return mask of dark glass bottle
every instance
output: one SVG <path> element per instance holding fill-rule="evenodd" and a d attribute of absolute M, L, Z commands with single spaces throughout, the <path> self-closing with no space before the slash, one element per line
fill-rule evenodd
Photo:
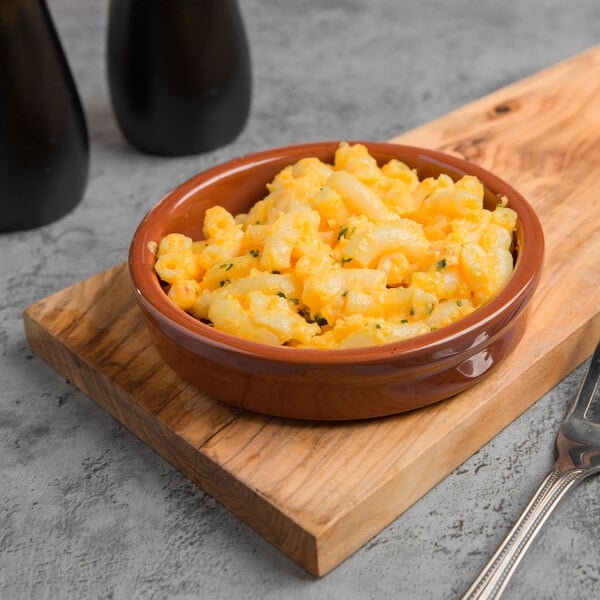
<path fill-rule="evenodd" d="M 136 148 L 146 153 L 170 156 L 194 154 L 214 149 L 235 139 L 245 125 L 249 112 L 251 92 L 251 71 L 249 51 L 244 26 L 236 0 L 111 0 L 109 7 L 107 50 L 107 71 L 109 88 L 114 112 L 124 136 Z"/>
<path fill-rule="evenodd" d="M 4 232 L 29 229 L 49 223 L 67 214 L 80 202 L 86 187 L 89 163 L 88 133 L 82 106 L 58 36 L 44 0 L 0 0 L 0 231 Z"/>

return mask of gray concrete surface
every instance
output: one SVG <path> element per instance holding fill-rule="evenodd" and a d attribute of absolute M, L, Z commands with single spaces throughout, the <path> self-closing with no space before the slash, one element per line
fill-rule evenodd
<path fill-rule="evenodd" d="M 24 338 L 20 312 L 31 303 L 125 259 L 130 238 L 139 219 L 170 187 L 203 169 L 239 154 L 288 143 L 337 138 L 387 139 L 598 43 L 600 32 L 599 0 L 521 0 L 400 1 L 240 0 L 252 50 L 255 83 L 250 123 L 234 143 L 204 155 L 173 159 L 152 158 L 131 150 L 123 141 L 110 110 L 105 82 L 104 45 L 107 3 L 96 0 L 48 0 L 88 114 L 92 145 L 91 173 L 84 201 L 71 215 L 38 230 L 1 236 L 0 345 L 0 599 L 17 599 L 315 599 L 458 599 L 494 550 L 552 462 L 555 432 L 582 374 L 577 370 L 380 534 L 327 576 L 316 581 L 185 478 L 30 352 Z M 586 599 L 600 596 L 600 480 L 590 479 L 553 515 L 508 588 L 505 598 Z"/>

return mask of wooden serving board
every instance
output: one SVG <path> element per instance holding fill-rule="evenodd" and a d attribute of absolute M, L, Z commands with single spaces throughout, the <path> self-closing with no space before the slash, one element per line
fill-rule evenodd
<path fill-rule="evenodd" d="M 266 417 L 226 406 L 185 384 L 163 363 L 148 340 L 140 311 L 135 306 L 124 263 L 61 291 L 27 308 L 23 317 L 30 348 L 186 475 L 316 577 L 327 573 L 415 502 L 591 354 L 600 333 L 599 302 L 600 266 L 600 46 L 498 91 L 392 141 L 435 148 L 464 157 L 489 169 L 510 182 L 528 198 L 541 216 L 547 243 L 547 259 L 541 284 L 534 298 L 528 331 L 517 349 L 490 378 L 450 400 L 407 414 L 369 421 L 336 423 L 298 422 Z"/>

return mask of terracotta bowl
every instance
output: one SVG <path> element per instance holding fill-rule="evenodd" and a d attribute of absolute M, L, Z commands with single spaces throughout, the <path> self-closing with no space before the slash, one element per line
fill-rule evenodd
<path fill-rule="evenodd" d="M 491 173 L 473 164 L 438 152 L 395 144 L 363 142 L 375 158 L 382 163 L 396 158 L 417 169 L 420 177 L 436 176 L 443 172 L 455 178 L 468 174 L 476 175 L 486 187 L 486 202 L 493 208 L 499 195 L 506 195 L 509 206 L 518 213 L 517 254 L 514 273 L 503 291 L 491 302 L 458 322 L 415 338 L 385 345 L 341 350 L 323 350 L 274 347 L 238 338 L 211 328 L 185 313 L 168 300 L 153 270 L 155 259 L 147 244 L 173 232 L 181 232 L 195 239 L 202 239 L 201 226 L 205 210 L 212 205 L 221 204 L 234 214 L 246 211 L 267 193 L 265 186 L 281 169 L 303 157 L 315 156 L 330 163 L 340 142 L 334 141 L 277 148 L 238 158 L 194 176 L 171 191 L 145 216 L 133 237 L 129 257 L 129 271 L 136 298 L 146 319 L 152 341 L 165 362 L 184 379 L 215 398 L 235 406 L 275 416 L 317 420 L 341 420 L 371 418 L 394 414 L 425 406 L 457 394 L 492 373 L 519 341 L 526 326 L 527 306 L 539 280 L 544 250 L 543 232 L 539 220 L 530 205 L 516 190 Z"/>

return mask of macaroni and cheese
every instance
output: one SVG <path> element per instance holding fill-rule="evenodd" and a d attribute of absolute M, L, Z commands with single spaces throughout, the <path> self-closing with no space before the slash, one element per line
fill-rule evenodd
<path fill-rule="evenodd" d="M 492 299 L 505 285 L 513 270 L 513 245 L 517 216 L 502 197 L 492 211 L 483 207 L 484 186 L 475 176 L 465 176 L 455 182 L 446 174 L 420 180 L 415 170 L 394 158 L 380 167 L 364 145 L 341 143 L 331 165 L 311 156 L 285 168 L 267 186 L 267 195 L 244 214 L 233 215 L 219 205 L 207 209 L 203 226 L 204 240 L 193 240 L 179 232 L 166 235 L 156 246 L 156 272 L 165 285 L 169 298 L 184 311 L 224 332 L 262 343 L 307 348 L 334 349 L 383 344 L 422 334 L 455 322 Z"/>

